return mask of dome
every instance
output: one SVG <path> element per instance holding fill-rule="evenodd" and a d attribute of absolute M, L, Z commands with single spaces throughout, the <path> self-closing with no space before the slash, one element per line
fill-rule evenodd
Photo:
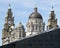
<path fill-rule="evenodd" d="M 22 25 L 21 21 L 17 27 L 23 27 L 23 23 Z"/>
<path fill-rule="evenodd" d="M 38 13 L 33 12 L 32 14 L 31 12 L 31 16 L 30 14 L 29 19 L 34 18 L 42 19 L 42 16 Z"/>
<path fill-rule="evenodd" d="M 42 19 L 41 13 L 40 15 L 37 11 L 37 8 L 34 8 L 34 12 L 31 13 L 29 17 L 29 19 L 34 18 L 38 19 Z"/>

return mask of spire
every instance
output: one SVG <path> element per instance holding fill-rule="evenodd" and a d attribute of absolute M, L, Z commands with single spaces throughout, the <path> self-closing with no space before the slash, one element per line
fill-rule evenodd
<path fill-rule="evenodd" d="M 37 12 L 37 6 L 35 4 L 34 11 Z"/>
<path fill-rule="evenodd" d="M 11 5 L 9 3 L 7 14 L 8 17 L 12 17 L 13 13 L 12 12 Z"/>
<path fill-rule="evenodd" d="M 53 5 L 51 11 L 54 11 L 54 8 Z"/>
<path fill-rule="evenodd" d="M 51 11 L 49 18 L 50 19 L 55 19 L 55 15 L 54 8 L 53 5 Z"/>

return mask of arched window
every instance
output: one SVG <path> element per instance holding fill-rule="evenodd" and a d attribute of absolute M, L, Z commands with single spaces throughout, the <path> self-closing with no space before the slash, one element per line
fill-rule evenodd
<path fill-rule="evenodd" d="M 37 24 L 36 26 L 36 31 L 37 29 Z"/>
<path fill-rule="evenodd" d="M 30 26 L 29 24 L 29 28 L 30 30 Z"/>
<path fill-rule="evenodd" d="M 43 32 L 44 30 L 44 24 L 43 26 Z"/>
<path fill-rule="evenodd" d="M 39 29 L 40 31 L 40 27 L 39 25 Z"/>
<path fill-rule="evenodd" d="M 33 26 L 33 32 L 34 30 L 34 24 Z"/>
<path fill-rule="evenodd" d="M 29 32 L 30 30 L 30 24 L 29 26 Z"/>

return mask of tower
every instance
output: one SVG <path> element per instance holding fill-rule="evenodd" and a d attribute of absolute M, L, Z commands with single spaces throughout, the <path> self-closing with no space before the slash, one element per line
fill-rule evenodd
<path fill-rule="evenodd" d="M 28 20 L 26 27 L 27 27 L 26 30 L 26 36 L 32 35 L 36 34 L 41 33 L 44 31 L 45 27 L 45 23 L 43 23 L 43 19 L 41 14 L 39 13 L 38 12 L 37 7 L 35 7 L 34 10 L 35 11 L 31 13 Z"/>
<path fill-rule="evenodd" d="M 11 42 L 21 39 L 25 37 L 25 30 L 23 24 L 20 22 L 18 26 L 11 32 Z"/>
<path fill-rule="evenodd" d="M 7 12 L 7 16 L 5 18 L 5 22 L 4 27 L 2 31 L 2 45 L 6 44 L 10 42 L 10 35 L 12 31 L 12 30 L 11 26 L 15 26 L 14 21 L 13 13 L 12 12 L 10 4 L 9 3 L 9 7 Z"/>
<path fill-rule="evenodd" d="M 52 7 L 50 15 L 48 21 L 47 30 L 58 27 L 57 22 L 56 16 L 54 12 L 54 8 Z"/>
<path fill-rule="evenodd" d="M 16 34 L 14 35 L 17 35 L 17 39 L 21 39 L 21 38 L 25 37 L 25 30 L 23 24 L 20 22 L 18 26 L 16 28 Z"/>

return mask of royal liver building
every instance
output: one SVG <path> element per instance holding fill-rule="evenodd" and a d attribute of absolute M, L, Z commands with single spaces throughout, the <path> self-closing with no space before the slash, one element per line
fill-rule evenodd
<path fill-rule="evenodd" d="M 38 11 L 37 7 L 34 8 L 34 10 L 30 15 L 26 24 L 26 32 L 25 29 L 22 23 L 20 22 L 18 26 L 16 28 L 15 26 L 13 13 L 10 5 L 9 6 L 7 13 L 7 16 L 5 18 L 4 28 L 2 30 L 2 45 L 8 44 L 15 41 L 22 39 L 29 36 L 39 34 L 44 32 L 45 30 L 45 23 L 43 21 L 43 17 L 42 16 Z M 48 21 L 47 30 L 58 27 L 57 23 L 57 19 L 55 17 L 54 9 L 52 8 Z"/>

